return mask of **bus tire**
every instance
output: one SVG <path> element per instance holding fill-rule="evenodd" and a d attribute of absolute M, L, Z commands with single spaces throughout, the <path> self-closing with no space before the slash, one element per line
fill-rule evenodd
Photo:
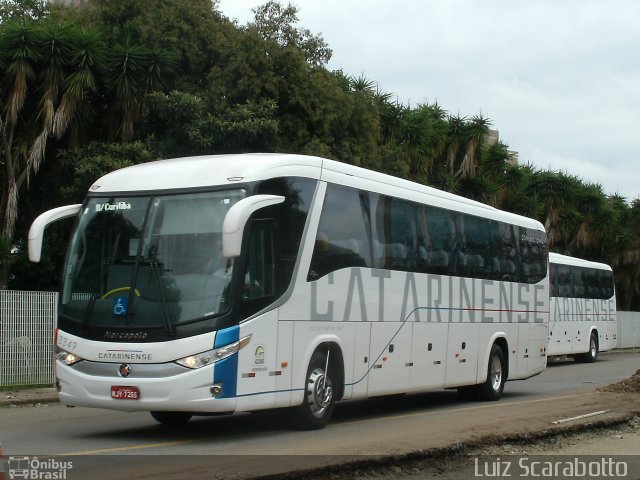
<path fill-rule="evenodd" d="M 186 424 L 191 418 L 192 414 L 188 412 L 157 411 L 151 411 L 150 413 L 153 418 L 158 422 L 163 425 L 170 426 L 178 426 Z"/>
<path fill-rule="evenodd" d="M 581 358 L 584 363 L 593 363 L 597 360 L 598 354 L 598 341 L 596 333 L 592 332 L 590 336 L 589 345 L 589 350 L 583 354 Z"/>
<path fill-rule="evenodd" d="M 317 350 L 312 356 L 308 367 L 305 379 L 304 399 L 302 404 L 294 410 L 294 418 L 295 426 L 302 430 L 311 430 L 322 429 L 329 421 L 332 415 L 335 404 L 335 388 L 332 379 L 333 376 L 331 363 L 327 369 L 327 358 L 325 354 Z M 327 376 L 325 369 L 329 371 Z"/>
<path fill-rule="evenodd" d="M 493 343 L 488 361 L 487 374 L 487 378 L 485 382 L 477 386 L 477 396 L 479 400 L 496 401 L 500 399 L 502 395 L 506 378 L 506 370 L 505 372 L 506 363 L 504 353 L 501 347 Z"/>

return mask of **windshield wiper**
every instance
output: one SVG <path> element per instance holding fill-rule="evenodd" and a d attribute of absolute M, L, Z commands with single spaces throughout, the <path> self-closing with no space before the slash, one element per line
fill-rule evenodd
<path fill-rule="evenodd" d="M 160 311 L 163 325 L 168 335 L 175 336 L 175 330 L 171 322 L 167 308 L 167 305 L 161 278 L 161 271 L 159 263 L 156 258 L 152 258 L 149 262 L 150 267 L 158 290 Z"/>
<path fill-rule="evenodd" d="M 91 298 L 84 313 L 83 320 L 83 325 L 87 325 L 89 321 L 91 315 L 96 301 L 100 296 L 99 294 L 92 294 Z"/>

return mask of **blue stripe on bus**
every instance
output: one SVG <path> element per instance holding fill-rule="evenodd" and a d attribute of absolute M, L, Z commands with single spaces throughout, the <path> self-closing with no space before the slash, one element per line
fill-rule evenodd
<path fill-rule="evenodd" d="M 237 389 L 238 363 L 238 354 L 236 353 L 216 363 L 214 369 L 214 384 L 222 384 L 223 388 L 222 393 L 216 398 L 229 398 L 236 397 Z M 214 348 L 219 348 L 235 342 L 239 340 L 239 326 L 234 326 L 226 329 L 220 330 L 216 333 L 214 344 Z"/>
<path fill-rule="evenodd" d="M 214 344 L 214 348 L 219 348 L 230 344 L 235 342 L 239 340 L 239 326 L 237 325 L 229 328 L 223 329 L 216 332 Z"/>

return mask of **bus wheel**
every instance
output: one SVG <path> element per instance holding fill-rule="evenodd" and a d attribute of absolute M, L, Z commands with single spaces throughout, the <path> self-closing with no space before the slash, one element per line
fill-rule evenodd
<path fill-rule="evenodd" d="M 307 372 L 305 386 L 304 399 L 302 405 L 295 410 L 295 422 L 297 427 L 304 430 L 322 429 L 330 420 L 335 404 L 335 392 L 331 376 L 331 366 L 327 361 L 327 356 L 323 353 L 316 351 L 312 356 Z"/>
<path fill-rule="evenodd" d="M 189 421 L 193 414 L 186 412 L 155 411 L 151 411 L 150 413 L 153 418 L 158 422 L 164 425 L 169 426 L 177 426 L 185 424 Z"/>
<path fill-rule="evenodd" d="M 590 337 L 589 348 L 587 352 L 583 354 L 582 358 L 583 362 L 588 363 L 592 363 L 596 361 L 598 354 L 598 347 L 597 336 L 595 332 L 592 332 Z"/>
<path fill-rule="evenodd" d="M 500 399 L 502 395 L 506 378 L 505 364 L 506 365 L 503 349 L 495 344 L 492 347 L 488 363 L 487 378 L 483 384 L 478 385 L 477 393 L 480 400 L 496 401 Z"/>

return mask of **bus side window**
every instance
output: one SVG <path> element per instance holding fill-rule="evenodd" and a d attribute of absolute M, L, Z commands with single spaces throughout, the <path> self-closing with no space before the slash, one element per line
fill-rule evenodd
<path fill-rule="evenodd" d="M 464 261 L 462 265 L 465 276 L 480 278 L 486 278 L 490 277 L 488 273 L 490 266 L 491 232 L 490 221 L 486 219 L 469 215 L 463 215 L 464 226 L 463 230 L 464 236 Z"/>
<path fill-rule="evenodd" d="M 555 264 L 550 264 L 549 278 L 550 294 L 551 297 L 559 297 L 558 274 L 558 266 Z"/>
<path fill-rule="evenodd" d="M 429 248 L 427 251 L 426 271 L 429 273 L 442 274 L 449 274 L 452 261 L 452 256 L 450 246 L 451 240 L 454 230 L 454 225 L 450 220 L 448 211 L 435 207 L 422 207 L 427 209 L 424 215 L 427 221 L 426 229 L 429 234 Z"/>
<path fill-rule="evenodd" d="M 331 272 L 350 267 L 371 267 L 371 255 L 365 217 L 364 205 L 358 191 L 354 189 L 329 185 L 326 194 L 307 281 L 313 281 Z"/>
<path fill-rule="evenodd" d="M 602 271 L 600 275 L 600 283 L 602 294 L 601 298 L 606 299 L 611 298 L 614 294 L 614 281 L 612 272 L 608 271 Z"/>
<path fill-rule="evenodd" d="M 276 252 L 277 266 L 276 270 L 277 276 L 276 294 L 280 295 L 285 292 L 290 285 L 294 269 L 298 256 L 309 209 L 317 183 L 317 181 L 311 179 L 295 177 L 280 177 L 267 180 L 259 184 L 256 193 L 261 194 L 281 195 L 285 197 L 285 203 L 264 208 L 255 214 L 255 218 L 270 218 L 275 219 L 279 251 Z"/>
<path fill-rule="evenodd" d="M 527 283 L 536 283 L 545 278 L 547 271 L 547 259 L 546 240 L 542 232 L 522 227 L 521 226 L 520 231 L 522 262 L 522 276 L 521 281 Z"/>
<path fill-rule="evenodd" d="M 573 296 L 573 290 L 570 278 L 570 266 L 563 265 L 558 267 L 558 296 L 566 298 L 569 298 Z"/>

